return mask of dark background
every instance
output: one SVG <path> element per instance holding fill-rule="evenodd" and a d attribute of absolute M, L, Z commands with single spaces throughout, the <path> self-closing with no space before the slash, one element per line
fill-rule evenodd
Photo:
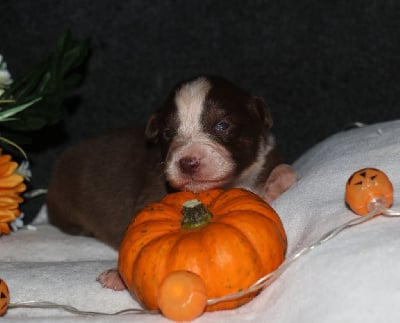
<path fill-rule="evenodd" d="M 171 87 L 182 79 L 205 73 L 222 75 L 266 100 L 274 117 L 274 129 L 287 162 L 291 163 L 311 146 L 354 122 L 372 123 L 399 118 L 400 88 L 400 5 L 398 0 L 366 1 L 275 1 L 155 0 L 109 1 L 69 0 L 63 1 L 41 0 L 32 1 L 12 0 L 0 0 L 0 52 L 7 62 L 14 79 L 26 72 L 50 52 L 56 41 L 68 27 L 74 38 L 91 40 L 91 53 L 84 82 L 67 102 L 68 114 L 63 122 L 55 127 L 49 127 L 33 137 L 33 145 L 26 147 L 31 159 L 33 175 L 32 188 L 46 187 L 53 161 L 65 147 L 85 137 L 132 122 L 144 122 L 151 111 L 158 107 Z"/>

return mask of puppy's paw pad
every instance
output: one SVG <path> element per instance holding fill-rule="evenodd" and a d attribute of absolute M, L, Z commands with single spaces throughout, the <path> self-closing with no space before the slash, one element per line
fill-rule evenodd
<path fill-rule="evenodd" d="M 117 269 L 110 269 L 105 271 L 98 276 L 96 280 L 101 283 L 101 285 L 105 288 L 114 289 L 112 290 L 119 291 L 127 289 Z"/>

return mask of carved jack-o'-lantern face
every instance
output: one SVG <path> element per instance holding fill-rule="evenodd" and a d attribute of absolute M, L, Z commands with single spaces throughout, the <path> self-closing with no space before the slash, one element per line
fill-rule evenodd
<path fill-rule="evenodd" d="M 0 316 L 1 316 L 7 311 L 9 303 L 10 298 L 9 296 L 9 292 L 7 284 L 0 278 Z"/>
<path fill-rule="evenodd" d="M 393 202 L 393 188 L 392 184 L 386 175 L 380 170 L 373 168 L 364 168 L 354 173 L 347 182 L 346 187 L 346 202 L 354 213 L 361 215 L 366 215 L 371 211 L 370 207 L 370 203 L 376 200 L 378 200 L 384 203 L 385 207 L 390 207 Z"/>

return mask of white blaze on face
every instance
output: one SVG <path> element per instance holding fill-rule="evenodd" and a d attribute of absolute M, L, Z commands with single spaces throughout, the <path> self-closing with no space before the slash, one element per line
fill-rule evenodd
<path fill-rule="evenodd" d="M 201 118 L 206 97 L 212 85 L 204 78 L 199 78 L 185 85 L 178 90 L 175 96 L 175 101 L 179 123 L 176 135 L 170 147 L 166 160 L 166 165 L 165 172 L 167 179 L 172 186 L 180 190 L 188 190 L 196 192 L 223 186 L 231 179 L 234 168 L 234 165 L 228 150 L 210 138 L 208 134 L 204 132 L 201 122 Z M 180 165 L 181 160 L 187 158 L 195 160 L 199 163 L 195 171 L 190 173 L 183 171 Z"/>
<path fill-rule="evenodd" d="M 177 132 L 177 136 L 188 139 L 199 136 L 202 132 L 200 121 L 201 119 L 201 114 L 203 110 L 203 104 L 207 94 L 211 87 L 210 83 L 204 78 L 200 78 L 185 85 L 178 91 L 175 97 L 175 101 L 177 108 L 180 124 Z"/>

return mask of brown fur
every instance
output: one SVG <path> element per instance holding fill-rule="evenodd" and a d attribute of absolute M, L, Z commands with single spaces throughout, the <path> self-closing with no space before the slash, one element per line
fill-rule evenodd
<path fill-rule="evenodd" d="M 146 144 L 143 128 L 128 127 L 115 130 L 106 134 L 84 141 L 66 151 L 57 161 L 54 167 L 47 198 L 47 204 L 50 222 L 69 234 L 93 236 L 117 249 L 126 228 L 136 211 L 156 198 L 164 196 L 167 192 L 162 174 L 162 166 L 158 147 Z"/>
<path fill-rule="evenodd" d="M 212 188 L 219 184 L 222 188 L 237 187 L 244 187 L 258 194 L 267 201 L 271 201 L 291 186 L 296 180 L 296 176 L 290 167 L 281 163 L 279 154 L 272 136 L 267 130 L 272 124 L 272 119 L 263 101 L 238 88 L 229 82 L 217 77 L 204 77 L 183 83 L 171 91 L 164 105 L 150 118 L 146 128 L 133 126 L 117 129 L 94 138 L 85 140 L 63 153 L 55 164 L 48 192 L 47 203 L 50 222 L 70 234 L 93 236 L 114 248 L 118 248 L 127 227 L 136 212 L 148 203 L 159 200 L 169 192 L 164 174 L 164 162 L 175 170 L 170 176 L 183 176 L 183 180 L 175 185 L 173 177 L 168 180 L 178 189 L 202 190 Z M 227 165 L 223 180 L 213 185 L 221 160 Z M 175 161 L 169 157 L 178 156 L 179 146 L 175 142 L 175 135 L 180 143 L 191 148 Z M 179 109 L 187 110 L 186 120 L 179 120 Z M 179 107 L 174 104 L 182 97 L 186 98 Z M 181 124 L 186 134 L 183 138 L 179 134 Z M 224 126 L 221 130 L 216 125 L 223 121 Z M 195 118 L 191 119 L 192 111 Z"/>

